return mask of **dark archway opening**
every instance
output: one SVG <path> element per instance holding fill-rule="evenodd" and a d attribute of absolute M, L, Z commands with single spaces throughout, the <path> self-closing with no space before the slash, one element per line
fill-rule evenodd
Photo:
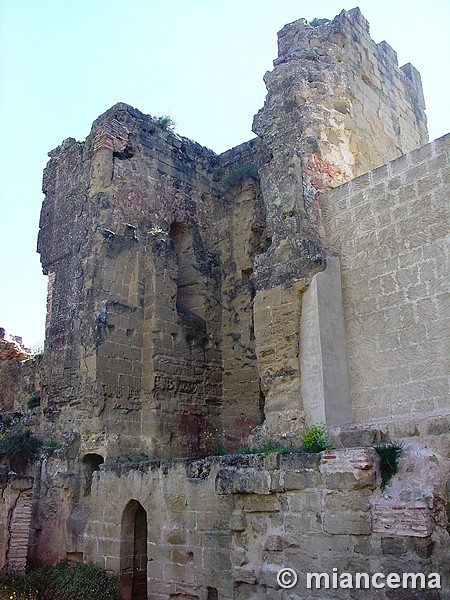
<path fill-rule="evenodd" d="M 82 462 L 83 462 L 84 484 L 84 496 L 90 495 L 92 486 L 93 474 L 100 469 L 100 465 L 104 463 L 104 458 L 98 454 L 92 453 L 84 456 Z"/>
<path fill-rule="evenodd" d="M 120 582 L 121 590 L 124 600 L 147 600 L 147 513 L 140 503 L 135 500 L 131 500 L 125 509 L 122 517 L 121 528 L 120 573 Z"/>

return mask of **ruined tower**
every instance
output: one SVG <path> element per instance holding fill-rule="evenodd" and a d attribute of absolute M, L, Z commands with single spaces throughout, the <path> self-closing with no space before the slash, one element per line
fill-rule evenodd
<path fill-rule="evenodd" d="M 299 349 L 301 298 L 312 276 L 326 266 L 326 244 L 317 193 L 336 186 L 425 143 L 427 137 L 420 77 L 413 67 L 398 68 L 394 51 L 385 43 L 373 43 L 365 17 L 356 9 L 333 19 L 310 24 L 303 19 L 286 26 L 279 34 L 279 55 L 274 70 L 266 75 L 268 96 L 253 125 L 258 138 L 219 156 L 186 139 L 127 105 L 118 104 L 96 120 L 85 143 L 66 140 L 52 155 L 44 177 L 45 200 L 42 212 L 38 247 L 50 284 L 43 419 L 59 428 L 78 429 L 86 449 L 116 455 L 132 452 L 161 457 L 208 453 L 217 442 L 233 449 L 265 418 L 279 433 L 287 427 L 286 419 L 303 417 Z M 351 421 L 351 405 L 342 398 L 339 423 Z"/>
<path fill-rule="evenodd" d="M 329 19 L 295 21 L 279 32 L 279 56 L 265 78 L 268 94 L 252 125 L 257 138 L 219 155 L 175 133 L 166 123 L 119 102 L 98 118 L 84 143 L 69 138 L 51 153 L 45 172 L 38 249 L 49 286 L 45 350 L 40 368 L 41 405 L 33 414 L 33 428 L 60 443 L 62 448 L 42 462 L 36 477 L 29 555 L 35 559 L 90 560 L 120 574 L 125 598 L 266 598 L 276 586 L 275 571 L 288 557 L 310 570 L 304 547 L 313 547 L 315 558 L 327 552 L 344 570 L 365 551 L 379 571 L 392 559 L 397 569 L 406 554 L 414 565 L 419 552 L 427 556 L 427 569 L 443 568 L 445 473 L 448 457 L 444 445 L 446 359 L 441 337 L 446 275 L 438 257 L 443 248 L 442 214 L 448 193 L 448 138 L 428 144 L 420 75 L 411 64 L 399 68 L 395 52 L 385 41 L 376 45 L 358 8 Z M 328 424 L 338 450 L 323 456 L 233 455 L 237 449 L 267 441 L 296 444 L 305 421 Z M 373 444 L 394 439 L 414 439 L 400 481 L 389 497 L 380 496 Z M 410 473 L 413 449 L 417 458 L 415 473 L 424 483 L 413 488 Z"/>

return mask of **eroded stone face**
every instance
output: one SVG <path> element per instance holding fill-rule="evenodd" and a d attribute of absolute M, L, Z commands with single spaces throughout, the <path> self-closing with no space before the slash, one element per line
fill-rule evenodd
<path fill-rule="evenodd" d="M 252 142 L 220 156 L 158 125 L 151 118 L 125 105 L 117 105 L 95 122 L 91 134 L 83 145 L 69 139 L 53 153 L 44 178 L 45 200 L 42 214 L 39 244 L 44 271 L 52 276 L 47 327 L 47 377 L 44 383 L 44 423 L 80 430 L 82 447 L 109 455 L 140 453 L 153 456 L 204 455 L 241 442 L 261 420 L 259 375 L 257 371 L 252 307 L 253 297 L 252 273 L 254 260 L 265 240 L 265 208 L 259 187 L 258 166 L 266 159 L 263 150 Z"/>
<path fill-rule="evenodd" d="M 21 337 L 8 335 L 3 328 L 0 328 L 0 362 L 8 361 L 19 362 L 26 360 L 32 357 L 31 351 L 23 346 L 22 339 Z"/>
<path fill-rule="evenodd" d="M 302 19 L 284 27 L 279 34 L 279 56 L 274 62 L 274 69 L 265 76 L 267 95 L 264 106 L 254 118 L 253 129 L 272 154 L 272 160 L 260 169 L 262 194 L 266 204 L 267 231 L 272 243 L 270 249 L 256 258 L 254 280 L 257 293 L 254 304 L 258 356 L 262 385 L 266 398 L 266 425 L 280 434 L 295 430 L 305 415 L 299 387 L 301 293 L 295 294 L 289 286 L 307 287 L 313 276 L 325 268 L 327 243 L 318 193 L 338 186 L 371 169 L 425 143 L 427 139 L 426 120 L 420 78 L 411 68 L 398 68 L 395 53 L 386 43 L 376 45 L 370 37 L 368 24 L 358 9 L 343 12 L 332 21 L 323 20 L 310 24 Z M 282 325 L 277 322 L 277 314 L 282 315 Z"/>
<path fill-rule="evenodd" d="M 255 117 L 254 129 L 274 150 L 287 151 L 286 139 L 292 140 L 291 152 L 303 155 L 305 171 L 317 188 L 334 187 L 426 143 L 428 139 L 424 110 L 425 106 L 419 75 L 411 64 L 399 68 L 395 51 L 384 41 L 377 45 L 370 37 L 368 23 L 356 7 L 349 11 L 343 11 L 333 20 L 316 20 L 311 24 L 302 19 L 285 26 L 278 34 L 279 57 L 274 61 L 274 70 L 265 75 L 268 92 L 264 107 Z"/>
<path fill-rule="evenodd" d="M 0 412 L 5 413 L 21 413 L 27 407 L 27 403 L 34 395 L 37 402 L 39 398 L 40 380 L 42 359 L 41 355 L 33 356 L 31 351 L 23 346 L 21 337 L 8 335 L 4 329 L 0 327 Z"/>
<path fill-rule="evenodd" d="M 120 572 L 126 598 L 145 584 L 145 563 L 150 581 L 161 598 L 273 597 L 277 569 L 288 562 L 303 571 L 337 567 L 354 570 L 368 559 L 378 569 L 419 563 L 417 556 L 429 558 L 427 569 L 446 567 L 439 550 L 444 546 L 443 480 L 448 458 L 435 422 L 428 425 L 424 415 L 429 400 L 434 414 L 444 413 L 443 384 L 439 309 L 444 306 L 437 255 L 442 251 L 438 214 L 449 183 L 445 175 L 444 142 L 415 151 L 427 138 L 420 77 L 411 65 L 398 69 L 395 52 L 384 42 L 376 45 L 358 8 L 334 18 L 290 23 L 279 33 L 279 55 L 266 79 L 268 98 L 253 122 L 258 137 L 219 156 L 126 104 L 117 104 L 98 118 L 84 143 L 69 138 L 52 152 L 43 179 L 45 198 L 41 214 L 38 248 L 49 286 L 45 352 L 40 372 L 13 364 L 0 372 L 17 382 L 3 404 L 23 409 L 25 391 L 41 387 L 41 406 L 33 416 L 33 426 L 46 438 L 61 441 L 61 448 L 44 457 L 36 474 L 30 556 L 35 559 L 91 560 L 111 571 Z M 338 442 L 352 447 L 315 456 L 210 456 L 270 439 L 295 443 L 307 418 L 342 426 Z M 411 446 L 402 477 L 386 499 L 378 490 L 373 450 L 359 448 L 395 438 L 417 437 L 417 446 L 431 444 L 428 455 Z M 386 429 L 349 427 L 349 420 L 381 419 L 388 405 L 391 416 L 422 418 L 422 427 L 412 424 Z M 396 396 L 387 404 L 384 382 L 394 371 Z M 428 237 L 420 244 L 413 224 L 420 213 Z M 433 476 L 413 494 L 414 474 Z M 421 340 L 425 339 L 426 376 L 422 367 Z M 418 316 L 427 320 L 419 330 L 413 323 Z M 390 367 L 394 353 L 406 360 Z M 409 155 L 373 171 L 407 151 Z M 414 471 L 413 456 L 420 456 L 420 467 Z M 133 540 L 135 530 L 148 533 Z M 395 403 L 402 385 L 402 404 Z M 0 546 L 4 562 L 7 545 Z"/>
<path fill-rule="evenodd" d="M 317 192 L 338 186 L 353 178 L 424 144 L 428 141 L 420 76 L 410 65 L 398 69 L 395 52 L 384 42 L 377 44 L 370 38 L 368 24 L 358 9 L 341 12 L 333 21 L 323 20 L 310 24 L 303 19 L 285 26 L 279 33 L 279 56 L 274 62 L 274 69 L 264 77 L 268 91 L 264 106 L 254 118 L 253 129 L 273 153 L 273 159 L 261 172 L 263 194 L 268 207 L 268 232 L 274 236 L 273 245 L 279 248 L 257 262 L 258 285 L 271 287 L 286 277 L 293 278 L 307 277 L 315 270 L 323 269 L 324 259 L 323 249 L 324 235 Z"/>

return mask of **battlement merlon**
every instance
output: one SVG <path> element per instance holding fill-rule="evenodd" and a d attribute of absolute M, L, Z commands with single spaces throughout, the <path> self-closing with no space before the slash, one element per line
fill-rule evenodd
<path fill-rule="evenodd" d="M 274 62 L 274 69 L 264 75 L 268 92 L 264 107 L 255 117 L 253 131 L 274 147 L 289 138 L 293 148 L 301 148 L 306 155 L 316 153 L 342 171 L 331 185 L 332 188 L 417 148 L 428 142 L 428 136 L 424 97 L 419 73 L 411 64 L 398 68 L 396 52 L 384 41 L 376 44 L 369 35 L 369 24 L 357 7 L 349 11 L 343 11 L 332 20 L 315 19 L 310 23 L 303 18 L 287 25 L 278 34 L 278 57 Z"/>

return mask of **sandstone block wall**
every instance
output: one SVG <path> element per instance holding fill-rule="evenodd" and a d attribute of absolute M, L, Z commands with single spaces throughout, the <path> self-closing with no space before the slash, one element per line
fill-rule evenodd
<path fill-rule="evenodd" d="M 145 582 L 148 578 L 148 599 L 279 598 L 275 572 L 284 565 L 299 570 L 301 597 L 316 598 L 303 590 L 307 570 L 389 571 L 407 569 L 446 572 L 447 515 L 444 510 L 449 456 L 442 443 L 449 426 L 424 418 L 445 413 L 444 295 L 446 250 L 443 241 L 448 195 L 448 138 L 414 151 L 426 140 L 426 121 L 419 75 L 411 65 L 398 69 L 395 53 L 387 43 L 375 44 L 358 8 L 333 19 L 291 23 L 279 33 L 279 56 L 267 78 L 268 96 L 253 125 L 258 138 L 218 156 L 125 104 L 117 104 L 96 120 L 85 142 L 69 139 L 51 153 L 42 184 L 45 193 L 38 244 L 44 273 L 50 278 L 42 377 L 1 368 L 15 387 L 5 402 L 12 406 L 32 382 L 41 388 L 42 407 L 35 414 L 37 433 L 62 445 L 36 472 L 29 556 L 34 560 L 90 560 L 120 574 L 125 600 L 146 600 Z M 263 437 L 297 438 L 309 410 L 315 419 L 342 426 L 337 450 L 317 456 L 289 455 L 204 457 Z M 405 438 L 408 450 L 397 483 L 381 496 L 373 450 L 358 446 Z M 31 495 L 26 488 L 24 512 L 12 513 L 4 508 L 18 496 L 5 489 L 3 515 L 18 523 L 17 556 L 24 560 L 24 533 Z M 383 431 L 363 428 L 366 420 L 401 419 Z M 9 530 L 1 537 L 6 554 Z M 406 151 L 411 153 L 379 167 Z"/>
<path fill-rule="evenodd" d="M 321 196 L 320 200 L 327 237 L 328 251 L 337 253 L 341 259 L 343 297 L 350 379 L 353 420 L 358 421 L 448 412 L 448 290 L 449 270 L 447 236 L 449 217 L 449 163 L 448 152 L 450 137 L 446 136 Z"/>
<path fill-rule="evenodd" d="M 332 20 L 317 19 L 311 24 L 302 18 L 285 26 L 278 34 L 278 57 L 274 62 L 274 70 L 265 76 L 268 93 L 264 107 L 257 115 L 254 122 L 255 130 L 263 139 L 274 136 L 270 129 L 276 122 L 279 137 L 297 137 L 297 151 L 303 149 L 305 174 L 313 180 L 313 186 L 320 188 L 338 185 L 422 145 L 428 141 L 424 101 L 419 72 L 410 64 L 399 68 L 396 53 L 385 41 L 377 44 L 371 39 L 369 24 L 357 7 L 348 11 L 344 10 Z M 294 114 L 298 121 L 294 124 Z"/>
<path fill-rule="evenodd" d="M 302 19 L 285 27 L 279 34 L 279 56 L 266 80 L 269 94 L 253 125 L 259 138 L 220 155 L 174 133 L 149 116 L 119 103 L 96 120 L 85 143 L 68 139 L 51 153 L 42 184 L 46 195 L 42 210 L 38 245 L 44 273 L 50 276 L 46 350 L 44 360 L 42 427 L 54 435 L 58 429 L 81 431 L 81 453 L 100 453 L 103 457 L 141 453 L 152 456 L 206 455 L 220 445 L 233 450 L 265 417 L 267 429 L 281 433 L 297 430 L 304 413 L 301 385 L 300 325 L 303 293 L 314 275 L 325 268 L 324 234 L 317 194 L 422 143 L 427 133 L 419 74 L 411 67 L 399 70 L 394 52 L 386 43 L 376 45 L 370 37 L 368 24 L 357 8 L 311 25 Z"/>
<path fill-rule="evenodd" d="M 0 411 L 5 414 L 13 412 L 21 413 L 27 410 L 27 404 L 30 399 L 40 393 L 40 383 L 42 363 L 42 356 L 39 355 L 31 359 L 21 362 L 6 360 L 8 361 L 0 361 Z"/>
<path fill-rule="evenodd" d="M 26 409 L 28 400 L 40 392 L 40 379 L 42 363 L 42 354 L 33 356 L 30 350 L 24 348 L 20 337 L 12 336 L 8 335 L 2 327 L 0 327 L 0 411 L 3 413 L 22 412 Z"/>
<path fill-rule="evenodd" d="M 380 481 L 373 449 L 352 448 L 313 455 L 265 455 L 216 457 L 195 461 L 184 460 L 155 462 L 139 465 L 105 465 L 94 478 L 89 522 L 85 531 L 85 559 L 117 572 L 123 571 L 126 548 L 129 541 L 126 537 L 128 508 L 131 498 L 145 510 L 147 521 L 147 551 L 148 599 L 160 600 L 181 596 L 187 599 L 226 599 L 275 598 L 281 593 L 275 577 L 279 569 L 288 566 L 298 571 L 299 580 L 292 592 L 306 599 L 317 598 L 317 590 L 306 590 L 306 572 L 331 572 L 334 567 L 341 572 L 437 572 L 442 573 L 444 589 L 446 584 L 445 532 L 431 523 L 441 518 L 441 508 L 427 504 L 416 497 L 401 501 L 398 497 L 389 505 L 378 489 Z M 400 476 L 407 479 L 415 453 L 415 446 L 409 442 Z M 321 597 L 348 598 L 348 590 L 321 590 Z M 437 455 L 430 451 L 428 464 L 436 477 L 442 467 L 432 461 Z M 364 598 L 385 598 L 381 590 L 364 590 Z"/>

